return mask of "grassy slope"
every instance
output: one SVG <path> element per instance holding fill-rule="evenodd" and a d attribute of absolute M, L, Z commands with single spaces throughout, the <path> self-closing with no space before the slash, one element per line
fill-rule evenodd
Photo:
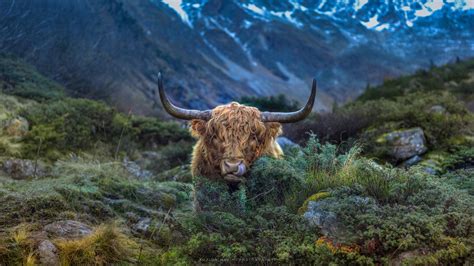
<path fill-rule="evenodd" d="M 4 121 L 22 114 L 30 121 L 31 129 L 25 137 L 13 138 L 0 131 L 0 162 L 12 156 L 35 159 L 38 155 L 49 170 L 45 177 L 16 181 L 0 171 L 0 261 L 11 264 L 32 263 L 37 257 L 37 234 L 46 223 L 62 219 L 76 219 L 97 228 L 92 236 L 76 241 L 51 239 L 59 249 L 62 262 L 73 264 L 113 263 L 118 261 L 142 264 L 191 264 L 204 260 L 242 261 L 242 259 L 286 263 L 297 260 L 317 264 L 361 264 L 388 263 L 409 252 L 407 263 L 434 264 L 473 263 L 474 228 L 472 203 L 474 187 L 472 169 L 451 171 L 441 176 L 428 176 L 419 167 L 408 171 L 380 165 L 361 156 L 359 147 L 349 147 L 341 151 L 334 145 L 319 143 L 315 137 L 306 142 L 302 151 L 288 151 L 285 160 L 260 159 L 254 166 L 247 184 L 231 195 L 223 183 L 205 182 L 203 189 L 211 193 L 200 194 L 214 210 L 197 215 L 190 212 L 192 187 L 187 169 L 178 167 L 164 172 L 183 158 L 181 154 L 189 154 L 189 135 L 176 124 L 119 114 L 102 103 L 82 99 L 52 98 L 28 99 L 0 94 L 0 118 Z M 377 117 L 376 123 L 367 125 L 362 129 L 390 126 L 401 121 L 422 122 L 429 126 L 435 121 L 415 117 L 409 112 L 400 112 L 400 107 L 410 103 L 418 111 L 440 100 L 436 96 L 426 98 L 403 92 L 385 101 L 379 96 L 363 96 L 359 102 L 348 106 L 345 112 L 358 111 L 362 118 L 375 107 L 386 109 L 386 116 Z M 145 180 L 137 179 L 124 168 L 120 158 L 126 155 L 141 161 L 140 152 L 150 147 L 161 156 L 153 176 Z M 305 222 L 301 215 L 309 206 L 307 198 L 321 202 L 323 211 L 333 213 L 337 218 L 338 234 L 327 234 Z M 449 95 L 441 98 L 449 113 L 470 120 L 464 107 Z M 150 218 L 150 227 L 142 232 L 133 229 L 145 218 Z M 434 141 L 443 135 L 433 130 Z M 50 85 L 36 87 L 46 92 Z M 445 126 L 445 119 L 434 127 Z M 15 94 L 14 88 L 4 93 Z M 37 152 L 40 139 L 43 147 Z M 448 142 L 445 149 L 454 148 Z"/>

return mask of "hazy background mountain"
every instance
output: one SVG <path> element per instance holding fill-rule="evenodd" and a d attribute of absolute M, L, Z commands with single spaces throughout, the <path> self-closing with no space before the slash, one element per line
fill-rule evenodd
<path fill-rule="evenodd" d="M 0 51 L 14 54 L 33 64 L 44 74 L 65 85 L 71 95 L 104 99 L 124 110 L 132 109 L 134 113 L 156 113 L 161 109 L 154 100 L 156 75 L 159 70 L 165 72 L 165 81 L 172 97 L 185 107 L 202 108 L 209 107 L 248 95 L 264 96 L 282 93 L 301 101 L 307 96 L 311 77 L 317 77 L 321 90 L 318 109 L 329 109 L 334 101 L 343 102 L 360 94 L 367 85 L 435 64 L 474 55 L 474 4 L 470 1 L 411 1 L 341 1 L 253 1 L 193 0 L 177 1 L 141 0 L 131 1 L 109 0 L 5 0 L 0 2 Z"/>

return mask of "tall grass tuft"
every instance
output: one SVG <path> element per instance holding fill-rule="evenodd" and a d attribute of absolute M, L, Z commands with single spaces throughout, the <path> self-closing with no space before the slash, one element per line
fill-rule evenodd
<path fill-rule="evenodd" d="M 345 152 L 340 152 L 337 146 L 329 143 L 322 144 L 315 135 L 311 135 L 306 146 L 298 156 L 290 158 L 292 165 L 303 169 L 306 173 L 303 188 L 292 195 L 287 203 L 290 208 L 294 209 L 304 203 L 306 199 L 320 192 L 329 192 L 333 189 L 341 187 L 361 187 L 366 195 L 374 198 L 383 203 L 392 200 L 394 196 L 392 192 L 395 184 L 407 180 L 408 172 L 388 166 L 382 166 L 371 160 L 360 156 L 362 150 L 360 146 L 356 145 Z"/>
<path fill-rule="evenodd" d="M 135 255 L 135 251 L 137 248 L 137 244 L 121 232 L 119 230 L 115 225 L 106 225 L 98 228 L 90 235 L 81 239 L 73 240 L 56 240 L 55 243 L 60 252 L 60 257 L 61 265 L 104 265 L 127 262 L 132 262 L 131 260 Z"/>

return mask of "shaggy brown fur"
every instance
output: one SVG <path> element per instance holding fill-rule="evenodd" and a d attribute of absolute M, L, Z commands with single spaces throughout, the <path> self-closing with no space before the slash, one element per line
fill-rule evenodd
<path fill-rule="evenodd" d="M 198 139 L 198 141 L 194 148 L 192 163 L 192 172 L 193 176 L 202 176 L 213 179 L 222 179 L 220 166 L 223 159 L 243 159 L 244 163 L 247 168 L 258 158 L 263 155 L 267 155 L 278 158 L 284 154 L 275 140 L 278 135 L 281 134 L 281 124 L 273 122 L 263 123 L 260 118 L 260 112 L 257 108 L 245 106 L 235 102 L 229 104 L 216 107 L 212 112 L 212 118 L 208 121 L 194 119 L 190 123 L 192 135 Z"/>

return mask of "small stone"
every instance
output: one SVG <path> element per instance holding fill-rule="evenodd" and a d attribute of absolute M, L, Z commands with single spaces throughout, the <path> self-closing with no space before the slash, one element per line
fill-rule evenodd
<path fill-rule="evenodd" d="M 78 221 L 70 220 L 63 220 L 61 221 L 54 222 L 45 226 L 44 229 L 51 237 L 74 238 L 78 238 L 86 236 L 92 233 L 92 228 L 85 224 Z"/>
<path fill-rule="evenodd" d="M 58 251 L 55 245 L 49 240 L 42 240 L 38 246 L 38 254 L 40 265 L 53 266 L 60 265 L 59 261 L 58 252 Z"/>
<path fill-rule="evenodd" d="M 145 217 L 147 218 L 142 218 L 134 225 L 132 229 L 136 232 L 142 234 L 147 234 L 151 225 L 151 218 Z"/>
<path fill-rule="evenodd" d="M 434 105 L 429 108 L 429 112 L 432 113 L 445 114 L 446 112 L 446 108 L 440 105 Z"/>
<path fill-rule="evenodd" d="M 402 163 L 402 166 L 405 167 L 410 167 L 417 164 L 422 161 L 422 158 L 420 156 L 416 155 L 414 156 Z"/>

